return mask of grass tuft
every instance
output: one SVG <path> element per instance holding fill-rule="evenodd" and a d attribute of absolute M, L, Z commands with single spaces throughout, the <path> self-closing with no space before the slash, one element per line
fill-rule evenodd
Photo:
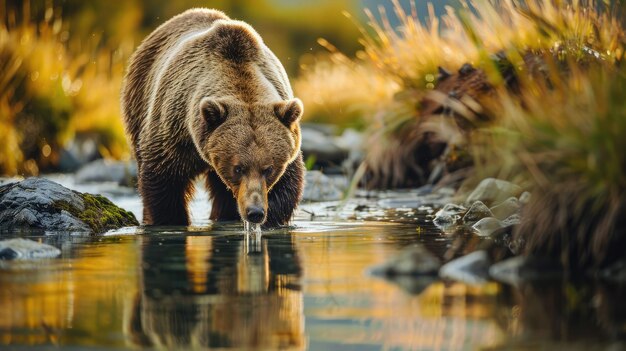
<path fill-rule="evenodd" d="M 59 162 L 60 152 L 67 143 L 78 135 L 95 136 L 102 155 L 126 159 L 129 155 L 119 111 L 119 104 L 110 102 L 119 101 L 119 91 L 127 54 L 122 50 L 98 49 L 98 43 L 82 43 L 80 51 L 69 49 L 74 46 L 70 36 L 68 26 L 50 3 L 42 20 L 36 20 L 30 17 L 30 0 L 22 4 L 22 18 L 5 4 L 0 4 L 0 29 L 0 87 L 0 144 L 0 175 L 35 175 L 42 171 L 55 170 Z"/>

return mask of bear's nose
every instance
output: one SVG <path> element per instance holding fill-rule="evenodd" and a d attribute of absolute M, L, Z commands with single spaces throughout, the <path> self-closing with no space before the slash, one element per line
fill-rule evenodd
<path fill-rule="evenodd" d="M 259 223 L 263 220 L 264 216 L 264 212 L 263 208 L 256 206 L 251 206 L 247 208 L 246 212 L 246 216 L 248 221 L 254 223 Z"/>

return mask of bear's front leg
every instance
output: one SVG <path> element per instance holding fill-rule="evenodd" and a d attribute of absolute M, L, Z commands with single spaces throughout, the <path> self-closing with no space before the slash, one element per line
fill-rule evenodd
<path fill-rule="evenodd" d="M 161 174 L 157 174 L 148 166 L 144 164 L 141 168 L 138 187 L 142 198 L 144 209 L 144 215 L 143 222 L 147 225 L 189 225 L 189 217 L 187 207 L 187 201 L 191 196 L 193 192 L 193 186 L 188 178 L 187 179 Z"/>
<path fill-rule="evenodd" d="M 275 227 L 288 224 L 292 216 L 294 211 L 301 200 L 303 191 L 305 167 L 302 158 L 301 152 L 292 163 L 288 165 L 284 173 L 268 194 L 268 213 L 266 222 L 262 225 L 265 227 Z"/>
<path fill-rule="evenodd" d="M 210 217 L 211 221 L 223 221 L 240 220 L 240 216 L 238 212 L 236 201 L 231 191 L 224 184 L 215 171 L 208 171 L 206 177 L 207 191 L 209 192 L 209 196 L 212 201 L 212 205 Z"/>

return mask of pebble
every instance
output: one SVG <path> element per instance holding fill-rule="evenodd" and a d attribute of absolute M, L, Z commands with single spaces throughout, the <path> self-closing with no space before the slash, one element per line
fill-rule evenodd
<path fill-rule="evenodd" d="M 506 200 L 494 206 L 490 209 L 494 217 L 503 220 L 519 212 L 520 206 L 519 200 L 515 197 L 511 197 Z"/>
<path fill-rule="evenodd" d="M 480 183 L 468 197 L 466 203 L 473 203 L 477 201 L 481 201 L 487 205 L 491 205 L 499 203 L 513 196 L 518 197 L 523 191 L 523 189 L 517 185 L 510 182 L 493 178 L 486 178 L 480 182 Z"/>
<path fill-rule="evenodd" d="M 486 217 L 493 217 L 493 215 L 489 208 L 481 201 L 475 201 L 463 217 L 463 222 L 466 224 L 472 224 Z"/>
<path fill-rule="evenodd" d="M 477 235 L 483 237 L 487 237 L 498 230 L 506 226 L 503 222 L 493 217 L 487 217 L 480 220 L 473 225 L 472 224 L 472 228 Z"/>

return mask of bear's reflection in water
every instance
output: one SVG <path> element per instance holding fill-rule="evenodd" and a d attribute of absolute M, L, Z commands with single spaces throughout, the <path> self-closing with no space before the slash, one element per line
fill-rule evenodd
<path fill-rule="evenodd" d="M 244 234 L 215 236 L 188 236 L 179 238 L 179 243 L 173 246 L 171 237 L 167 239 L 168 245 L 160 245 L 159 237 L 142 237 L 141 287 L 126 329 L 134 345 L 168 349 L 195 347 L 222 347 L 275 349 L 280 348 L 298 349 L 305 347 L 304 330 L 303 299 L 300 284 L 301 268 L 291 235 L 287 234 L 264 235 L 262 239 L 251 237 L 247 243 Z"/>

